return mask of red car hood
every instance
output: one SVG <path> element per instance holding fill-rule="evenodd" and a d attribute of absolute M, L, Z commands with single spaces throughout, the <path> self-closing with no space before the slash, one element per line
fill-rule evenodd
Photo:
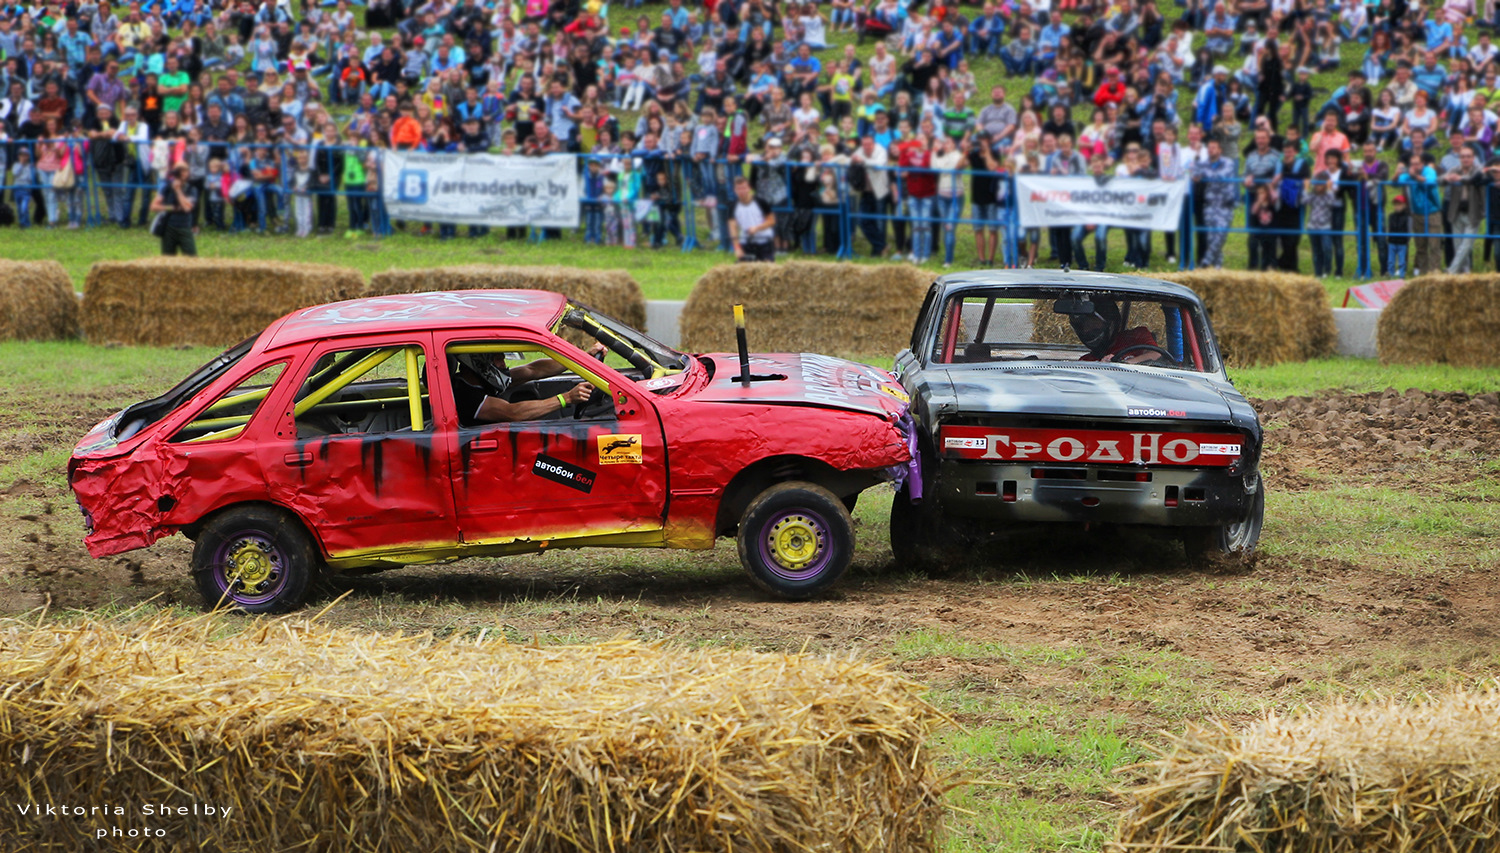
<path fill-rule="evenodd" d="M 715 364 L 709 384 L 686 396 L 699 401 L 813 406 L 867 413 L 893 420 L 905 413 L 909 398 L 895 377 L 887 371 L 847 360 L 812 354 L 753 354 L 750 358 L 751 383 L 747 387 L 739 381 L 740 367 L 737 355 L 719 353 L 701 356 Z"/>

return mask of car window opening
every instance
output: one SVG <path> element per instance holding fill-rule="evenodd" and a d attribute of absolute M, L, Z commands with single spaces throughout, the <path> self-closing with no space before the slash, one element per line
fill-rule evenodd
<path fill-rule="evenodd" d="M 425 380 L 425 354 L 418 344 L 351 350 L 327 354 L 317 360 L 296 396 L 293 412 L 298 438 L 303 439 L 329 436 L 431 431 L 430 401 Z"/>
<path fill-rule="evenodd" d="M 465 341 L 449 344 L 446 350 L 449 381 L 460 428 L 471 428 L 500 423 L 533 423 L 564 418 L 586 419 L 613 418 L 615 413 L 608 381 L 588 363 L 581 362 L 555 349 L 521 341 Z M 539 404 L 559 399 L 581 383 L 588 383 L 598 390 L 583 403 L 564 406 Z"/>
<path fill-rule="evenodd" d="M 210 405 L 196 418 L 181 428 L 169 441 L 173 443 L 195 443 L 236 438 L 243 433 L 280 377 L 288 362 L 282 361 L 261 369 L 235 386 Z"/>

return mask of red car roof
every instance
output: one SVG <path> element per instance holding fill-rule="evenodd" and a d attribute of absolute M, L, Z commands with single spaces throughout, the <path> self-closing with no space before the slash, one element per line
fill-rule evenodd
<path fill-rule="evenodd" d="M 272 326 L 268 338 L 261 345 L 266 348 L 347 335 L 379 333 L 417 329 L 428 330 L 498 324 L 546 331 L 552 327 L 564 308 L 566 297 L 557 293 L 535 290 L 463 290 L 370 297 L 310 307 L 289 314 Z"/>

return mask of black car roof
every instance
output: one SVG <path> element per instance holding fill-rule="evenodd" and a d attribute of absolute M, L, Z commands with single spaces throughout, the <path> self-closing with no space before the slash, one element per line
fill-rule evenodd
<path fill-rule="evenodd" d="M 971 288 L 997 287 L 1066 287 L 1084 290 L 1112 290 L 1166 296 L 1201 304 L 1201 300 L 1196 293 L 1186 286 L 1152 278 L 1108 273 L 1084 272 L 1068 272 L 1048 270 L 991 270 L 947 274 L 938 278 L 932 287 L 940 291 L 943 296 Z"/>

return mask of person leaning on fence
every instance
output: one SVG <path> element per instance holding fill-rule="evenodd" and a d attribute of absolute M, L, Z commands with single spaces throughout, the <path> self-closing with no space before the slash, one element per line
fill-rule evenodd
<path fill-rule="evenodd" d="M 190 167 L 185 163 L 179 163 L 170 170 L 169 176 L 150 204 L 150 210 L 163 218 L 159 228 L 162 255 L 174 256 L 180 253 L 187 256 L 197 256 L 195 241 L 192 229 L 192 211 L 197 201 L 188 184 Z"/>
<path fill-rule="evenodd" d="M 1208 143 L 1208 161 L 1197 168 L 1195 178 L 1204 183 L 1204 219 L 1207 230 L 1204 234 L 1204 249 L 1200 256 L 1199 267 L 1223 267 L 1223 250 L 1228 230 L 1232 225 L 1235 206 L 1239 196 L 1238 166 L 1236 161 L 1224 153 L 1218 139 L 1210 139 Z"/>
<path fill-rule="evenodd" d="M 1419 152 L 1411 155 L 1406 168 L 1397 178 L 1397 183 L 1403 185 L 1408 194 L 1412 229 L 1416 242 L 1413 263 L 1413 275 L 1419 272 L 1434 273 L 1442 269 L 1441 236 L 1441 203 L 1438 191 L 1438 175 L 1436 169 L 1426 161 L 1424 155 Z"/>
<path fill-rule="evenodd" d="M 1476 237 L 1462 235 L 1476 235 L 1483 215 L 1485 186 L 1488 181 L 1485 171 L 1478 165 L 1476 148 L 1470 143 L 1459 150 L 1459 165 L 1445 173 L 1442 179 L 1448 190 L 1446 209 L 1455 239 L 1454 258 L 1446 270 L 1450 275 L 1471 272 Z"/>
<path fill-rule="evenodd" d="M 734 188 L 736 200 L 729 222 L 729 228 L 733 236 L 734 253 L 738 262 L 757 261 L 773 262 L 775 257 L 774 234 L 776 216 L 767 203 L 756 197 L 748 180 L 742 176 L 734 178 Z"/>

